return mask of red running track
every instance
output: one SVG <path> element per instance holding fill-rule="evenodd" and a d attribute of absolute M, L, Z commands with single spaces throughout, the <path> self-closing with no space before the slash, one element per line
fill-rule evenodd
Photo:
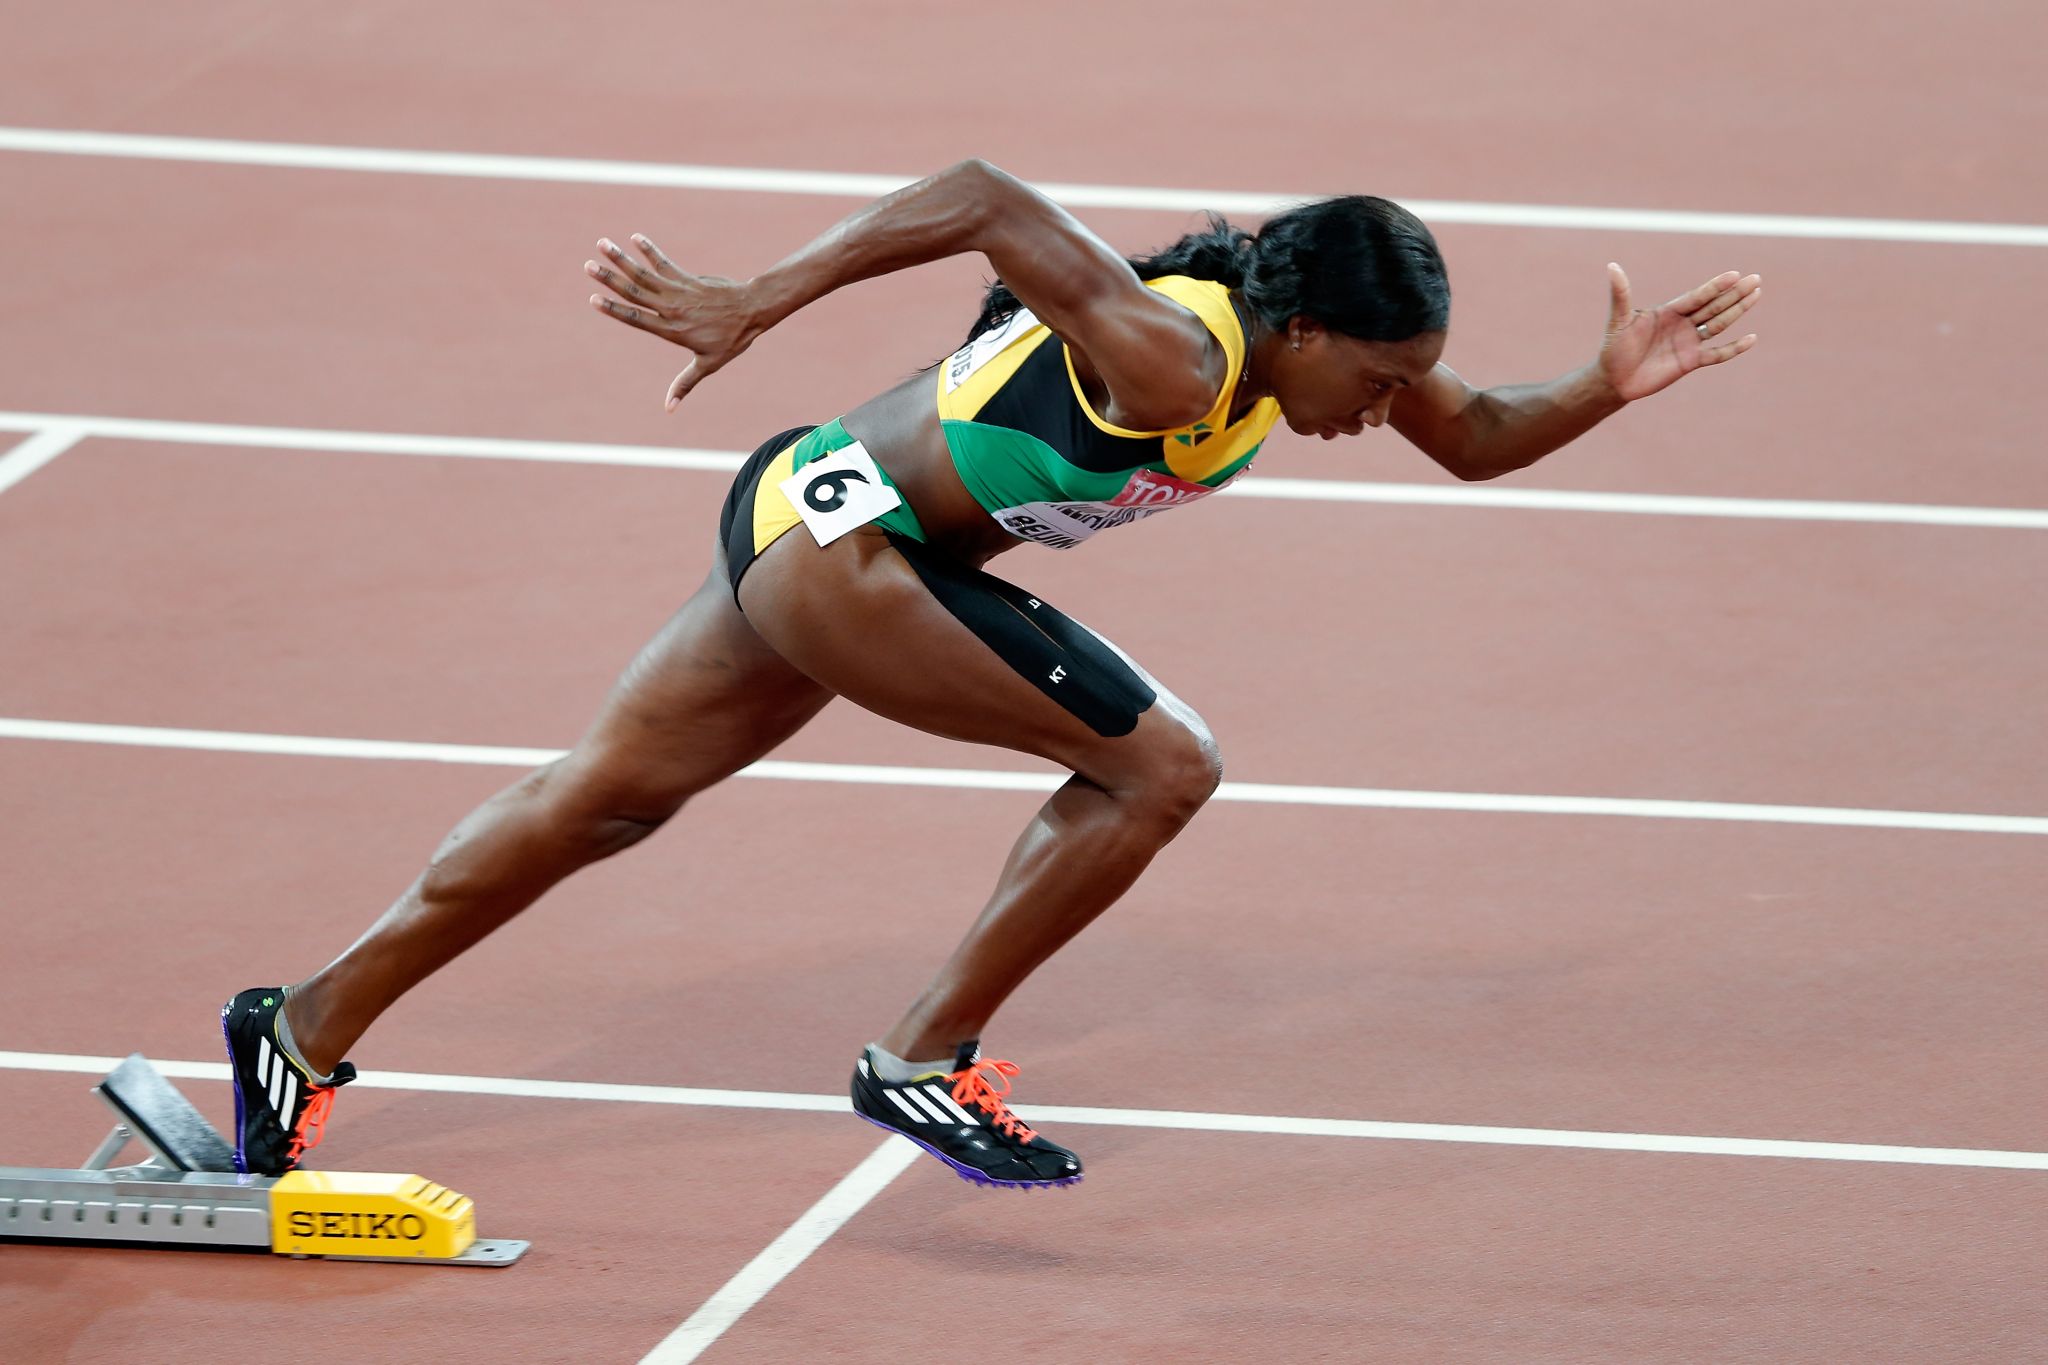
<path fill-rule="evenodd" d="M 0 60 L 0 125 L 912 174 L 973 152 L 1046 180 L 1603 205 L 2048 223 L 2034 152 L 2047 119 L 2029 64 L 2048 28 L 2017 3 L 1834 24 L 1751 3 L 1683 17 L 1580 2 L 1536 10 L 1302 11 L 1249 32 L 1232 9 L 1040 8 L 1021 30 L 976 14 L 768 5 L 680 29 L 671 8 L 627 5 L 588 32 L 553 14 L 359 7 L 320 16 L 102 5 L 22 15 Z M 1217 804 L 1122 905 L 1032 982 L 990 1043 L 1024 1062 L 1026 1103 L 2036 1152 L 2048 844 L 2035 836 Z M 2043 536 L 2026 531 L 1239 501 L 1061 556 L 1022 552 L 1004 568 L 1116 638 L 1205 712 L 1244 781 L 2043 815 Z M 1091 1179 L 1064 1200 L 978 1196 L 928 1162 L 901 1174 L 710 1347 L 708 1360 L 934 1359 L 993 1349 L 1049 1360 L 2023 1360 L 2048 1330 L 2042 1172 L 1105 1126 L 1067 1127 Z M 789 324 L 665 421 L 656 404 L 672 360 L 585 312 L 579 265 L 596 236 L 642 229 L 707 269 L 755 270 L 844 211 L 836 199 L 347 174 L 0 153 L 0 410 L 733 449 L 833 411 L 950 348 L 972 311 L 972 261 L 860 287 Z M 705 571 L 719 474 L 93 440 L 0 495 L 0 717 L 480 745 L 565 746 L 621 662 Z M 421 1170 L 478 1198 L 487 1234 L 535 1237 L 529 1260 L 500 1275 L 92 1249 L 0 1248 L 0 1359 L 174 1361 L 318 1340 L 350 1359 L 638 1360 L 875 1148 L 844 1116 L 363 1088 L 347 1093 L 322 1157 L 336 1167 Z M 1033 796 L 742 780 L 709 795 L 650 847 L 585 875 L 393 1011 L 359 1055 L 369 1069 L 827 1094 L 966 922 Z M 1758 352 L 1614 421 L 1516 485 L 2024 508 L 2048 507 L 2029 305 L 2048 284 L 2040 250 L 1446 227 L 1460 307 L 1450 360 L 1482 383 L 1576 364 L 1595 341 L 1606 258 L 1661 295 L 1731 264 L 1768 276 Z M 0 740 L 0 1051 L 213 1059 L 213 1002 L 248 978 L 298 976 L 357 933 L 455 818 L 511 770 Z M 85 1077 L 0 1067 L 0 1161 L 68 1164 L 100 1136 Z M 1028 768 L 834 708 L 780 756 L 826 762 Z M 1315 446 L 1281 435 L 1261 474 L 1443 483 L 1397 440 Z M 1087 220 L 1134 250 L 1179 231 L 1181 215 L 1105 210 Z M 824 867 L 783 835 L 829 824 L 850 858 Z M 1057 99 L 1002 69 L 1062 72 Z M 225 1086 L 187 1084 L 223 1120 Z"/>

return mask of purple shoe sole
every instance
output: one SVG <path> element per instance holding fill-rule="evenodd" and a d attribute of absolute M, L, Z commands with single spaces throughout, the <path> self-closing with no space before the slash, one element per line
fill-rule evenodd
<path fill-rule="evenodd" d="M 224 1043 L 227 1049 L 231 1080 L 233 1084 L 235 1104 L 236 1136 L 234 1159 L 237 1172 L 244 1175 L 249 1173 L 243 1143 L 245 1103 L 234 1056 L 228 1018 L 223 1014 L 222 1029 Z"/>
<path fill-rule="evenodd" d="M 905 1138 L 951 1167 L 964 1181 L 986 1187 L 1028 1190 L 1066 1188 L 1078 1184 L 1084 1177 L 1080 1175 L 1049 1181 L 1007 1181 L 994 1178 L 975 1168 L 962 1164 L 919 1139 L 893 1126 L 856 1112 L 856 1116 L 887 1132 Z"/>

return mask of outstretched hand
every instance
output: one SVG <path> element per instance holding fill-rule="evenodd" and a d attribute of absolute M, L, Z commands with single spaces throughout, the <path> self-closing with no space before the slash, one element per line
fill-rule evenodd
<path fill-rule="evenodd" d="M 1608 264 L 1612 309 L 1598 364 L 1604 376 L 1623 400 L 1630 401 L 1657 393 L 1693 370 L 1729 361 L 1751 348 L 1758 338 L 1752 332 L 1730 342 L 1711 344 L 1757 303 L 1761 292 L 1760 276 L 1727 271 L 1653 311 L 1632 308 L 1628 278 L 1619 264 Z"/>
<path fill-rule="evenodd" d="M 619 297 L 592 294 L 589 301 L 599 312 L 690 350 L 694 358 L 669 385 L 664 398 L 664 410 L 672 410 L 701 380 L 741 354 L 764 329 L 754 318 L 747 284 L 725 278 L 690 274 L 676 265 L 649 238 L 635 233 L 631 242 L 647 260 L 644 266 L 607 238 L 597 244 L 613 265 L 586 260 L 584 271 Z"/>

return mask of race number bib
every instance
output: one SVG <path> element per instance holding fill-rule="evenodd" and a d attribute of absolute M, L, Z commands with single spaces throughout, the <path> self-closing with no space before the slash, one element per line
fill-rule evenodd
<path fill-rule="evenodd" d="M 821 547 L 902 505 L 901 495 L 886 483 L 870 455 L 858 441 L 805 465 L 778 485 Z"/>
<path fill-rule="evenodd" d="M 984 334 L 955 353 L 947 361 L 944 376 L 945 392 L 952 393 L 1017 339 L 1038 326 L 1038 321 L 1030 310 L 1019 307 L 1006 322 Z"/>
<path fill-rule="evenodd" d="M 996 510 L 990 514 L 1014 536 L 1058 549 L 1073 548 L 1103 530 L 1132 523 L 1212 495 L 1237 477 L 1215 486 L 1201 485 L 1153 470 L 1141 469 L 1134 471 L 1123 489 L 1107 501 L 1034 502 Z"/>

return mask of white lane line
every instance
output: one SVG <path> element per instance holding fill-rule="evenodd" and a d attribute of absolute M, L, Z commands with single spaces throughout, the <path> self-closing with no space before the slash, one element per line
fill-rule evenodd
<path fill-rule="evenodd" d="M 0 151 L 341 171 L 872 199 L 914 182 L 915 176 L 371 148 L 16 127 L 0 128 Z M 2038 247 L 2048 246 L 2048 227 L 2036 225 L 1401 199 L 1407 207 L 1432 223 L 1528 228 Z M 1036 188 L 1070 207 L 1188 212 L 1210 209 L 1229 213 L 1266 214 L 1328 191 L 1295 193 L 1190 189 L 1044 182 Z"/>
<path fill-rule="evenodd" d="M 2048 510 L 2034 509 L 1527 489 L 1489 485 L 1439 485 L 1249 476 L 1224 489 L 1227 496 L 1324 502 L 1969 527 L 1999 529 L 2048 529 Z M 271 427 L 0 411 L 0 430 L 41 430 L 60 424 L 97 439 L 262 449 L 549 462 L 733 472 L 745 461 L 745 452 L 624 445 Z"/>
<path fill-rule="evenodd" d="M 734 471 L 745 461 L 742 453 L 697 449 L 277 427 L 0 411 L 0 430 L 38 430 L 58 425 L 73 427 L 94 438 L 160 443 L 351 453 L 515 460 L 724 471 Z"/>
<path fill-rule="evenodd" d="M 1749 519 L 1948 526 L 1994 529 L 2048 529 L 2048 510 L 1959 506 L 1623 493 L 1461 485 L 1418 485 L 1250 476 L 1231 484 L 1224 493 L 1261 498 L 1341 503 L 1359 503 Z"/>
<path fill-rule="evenodd" d="M 908 1139 L 889 1138 L 875 1150 L 641 1360 L 644 1365 L 681 1365 L 693 1361 L 915 1160 L 921 1153 Z"/>
<path fill-rule="evenodd" d="M 1224 802 L 1350 808 L 1694 820 L 1977 833 L 2048 835 L 2048 818 L 1885 809 L 1839 808 L 1624 798 L 1482 793 L 1274 784 L 1225 781 L 1212 799 Z M 562 750 L 127 726 L 0 717 L 0 740 L 11 739 L 254 754 L 495 766 L 532 767 L 562 757 Z M 736 776 L 753 779 L 974 790 L 1051 792 L 1065 779 L 1056 773 L 765 760 L 741 770 Z"/>
<path fill-rule="evenodd" d="M 1574 1130 L 1245 1114 L 1020 1104 L 1015 1111 L 1031 1122 L 1262 1135 L 1450 1143 L 1626 1152 L 2048 1171 L 2048 1152 Z M 362 1088 L 510 1097 L 847 1114 L 850 1104 L 845 1094 L 806 1094 L 364 1070 L 354 1084 Z M 121 1058 L 22 1051 L 0 1051 L 0 1069 L 103 1076 Z M 170 1078 L 226 1082 L 230 1076 L 225 1062 L 151 1061 Z"/>
<path fill-rule="evenodd" d="M 57 422 L 42 426 L 26 439 L 0 457 L 0 492 L 5 492 L 57 458 L 87 435 L 86 431 L 76 424 Z"/>

